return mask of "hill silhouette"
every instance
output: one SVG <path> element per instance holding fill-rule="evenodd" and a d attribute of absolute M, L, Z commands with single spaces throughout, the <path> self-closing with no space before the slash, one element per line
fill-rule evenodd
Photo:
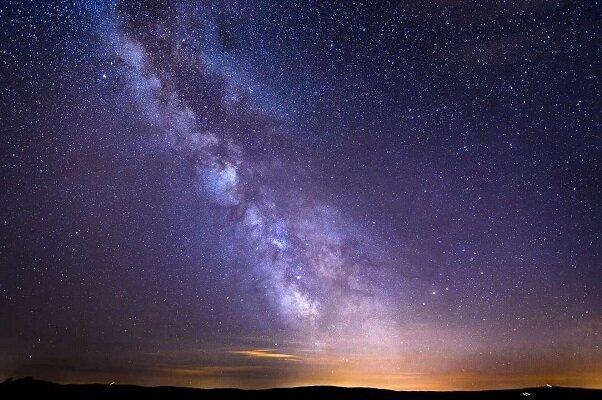
<path fill-rule="evenodd" d="M 146 387 L 130 385 L 82 384 L 59 384 L 38 380 L 29 377 L 15 380 L 9 379 L 0 384 L 0 399 L 90 399 L 142 399 L 146 400 L 203 399 L 231 400 L 244 399 L 271 399 L 352 400 L 378 400 L 382 399 L 415 400 L 438 399 L 444 400 L 459 399 L 564 399 L 602 399 L 602 390 L 558 387 L 547 387 L 501 390 L 478 391 L 428 392 L 416 392 L 366 388 L 349 388 L 329 386 L 317 386 L 255 390 L 231 389 L 202 389 L 164 386 L 158 387 Z"/>

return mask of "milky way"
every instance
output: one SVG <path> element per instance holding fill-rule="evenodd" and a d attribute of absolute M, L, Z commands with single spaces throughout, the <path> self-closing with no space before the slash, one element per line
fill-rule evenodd
<path fill-rule="evenodd" d="M 374 277 L 378 274 L 386 274 L 379 265 L 385 263 L 382 249 L 371 249 L 365 234 L 354 227 L 336 208 L 305 193 L 302 186 L 295 183 L 300 179 L 294 165 L 270 155 L 261 158 L 248 156 L 241 136 L 249 135 L 261 142 L 276 134 L 264 127 L 251 131 L 244 126 L 225 129 L 214 121 L 207 107 L 219 108 L 225 118 L 240 119 L 240 111 L 259 114 L 248 118 L 273 117 L 253 107 L 253 88 L 237 81 L 237 69 L 225 71 L 213 68 L 214 58 L 223 58 L 225 50 L 215 43 L 218 30 L 212 8 L 191 10 L 183 8 L 154 10 L 161 15 L 158 22 L 137 30 L 129 26 L 140 22 L 129 14 L 117 20 L 113 38 L 117 60 L 124 62 L 124 71 L 131 93 L 148 123 L 158 131 L 167 148 L 190 163 L 195 183 L 199 187 L 201 207 L 213 202 L 230 234 L 224 236 L 225 248 L 232 242 L 233 259 L 243 280 L 249 280 L 268 296 L 285 322 L 298 328 L 306 329 L 321 342 L 324 333 L 329 337 L 365 332 L 371 340 L 382 340 L 380 336 L 370 335 L 373 322 L 391 325 L 391 314 L 379 293 L 385 289 L 386 276 Z M 178 92 L 186 89 L 186 78 L 181 74 L 192 75 L 197 79 L 215 82 L 210 97 L 186 102 Z M 176 28 L 186 20 L 185 30 Z M 135 30 L 135 35 L 128 35 L 129 30 Z M 251 104 L 244 104 L 247 97 Z"/>
<path fill-rule="evenodd" d="M 598 214 L 596 73 L 594 67 L 594 9 L 583 4 L 473 5 L 447 2 L 401 4 L 353 2 L 344 5 L 282 2 L 91 1 L 74 4 L 3 5 L 1 42 L 3 195 L 2 258 L 0 318 L 10 322 L 0 332 L 8 350 L 0 363 L 2 375 L 34 374 L 62 381 L 103 380 L 155 384 L 251 387 L 302 384 L 370 385 L 399 388 L 460 388 L 546 384 L 601 386 Z"/>

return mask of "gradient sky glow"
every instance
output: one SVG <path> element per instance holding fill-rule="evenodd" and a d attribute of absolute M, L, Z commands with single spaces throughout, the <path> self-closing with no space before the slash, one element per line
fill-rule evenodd
<path fill-rule="evenodd" d="M 599 60 L 595 2 L 367 1 L 324 2 L 316 1 L 10 1 L 0 4 L 0 194 L 0 378 L 27 375 L 64 382 L 100 382 L 245 388 L 322 384 L 413 389 L 478 389 L 552 384 L 602 388 L 600 216 Z"/>

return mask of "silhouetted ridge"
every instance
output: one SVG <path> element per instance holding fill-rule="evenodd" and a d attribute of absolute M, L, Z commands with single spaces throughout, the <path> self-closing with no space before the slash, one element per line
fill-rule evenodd
<path fill-rule="evenodd" d="M 366 388 L 350 388 L 327 386 L 315 386 L 291 388 L 279 388 L 260 390 L 226 389 L 200 389 L 162 386 L 158 387 L 148 387 L 129 385 L 84 384 L 58 384 L 26 377 L 19 379 L 8 379 L 0 384 L 0 398 L 7 399 L 128 399 L 161 400 L 192 399 L 222 399 L 226 400 L 247 399 L 285 399 L 336 400 L 340 399 L 351 400 L 365 400 L 398 399 L 402 400 L 427 399 L 523 399 L 560 399 L 564 400 L 575 399 L 602 399 L 602 390 L 554 387 L 483 391 L 429 392 L 411 392 Z"/>

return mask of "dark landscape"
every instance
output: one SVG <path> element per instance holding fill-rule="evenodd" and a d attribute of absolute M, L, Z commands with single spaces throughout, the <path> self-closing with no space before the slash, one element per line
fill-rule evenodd
<path fill-rule="evenodd" d="M 202 399 L 308 399 L 316 400 L 323 399 L 333 400 L 340 399 L 408 399 L 565 399 L 600 399 L 602 391 L 593 389 L 554 387 L 545 387 L 501 390 L 434 392 L 430 391 L 412 392 L 367 388 L 347 388 L 332 386 L 314 386 L 257 390 L 247 390 L 227 388 L 221 389 L 201 389 L 163 386 L 155 387 L 147 387 L 128 385 L 84 384 L 59 384 L 27 378 L 13 380 L 9 379 L 0 384 L 0 397 L 6 399 L 18 398 L 23 399 L 53 398 L 72 399 Z"/>

